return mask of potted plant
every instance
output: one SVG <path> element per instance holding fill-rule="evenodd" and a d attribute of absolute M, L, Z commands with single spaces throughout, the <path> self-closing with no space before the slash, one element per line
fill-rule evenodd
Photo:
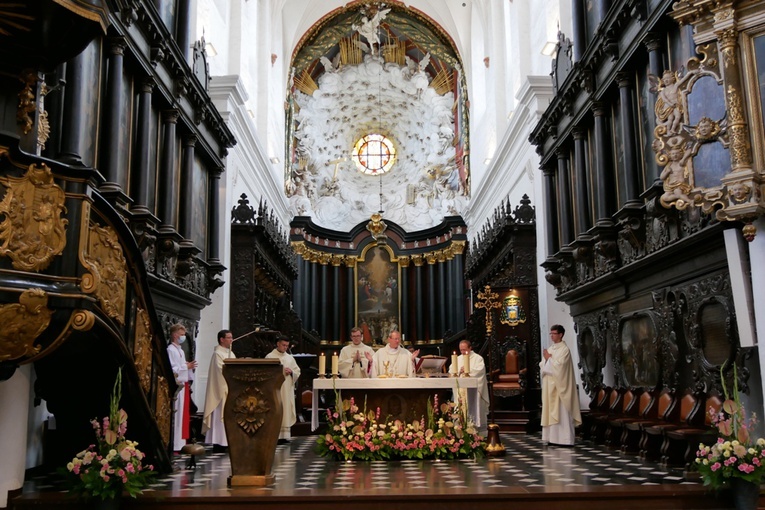
<path fill-rule="evenodd" d="M 716 490 L 729 486 L 733 490 L 734 501 L 737 509 L 756 509 L 761 485 L 765 475 L 765 439 L 761 438 L 754 439 L 751 435 L 756 419 L 752 416 L 747 416 L 745 410 L 740 401 L 737 383 L 737 374 L 734 365 L 734 387 L 733 398 L 729 397 L 723 376 L 723 366 L 720 370 L 725 400 L 719 413 L 710 407 L 711 420 L 717 430 L 717 441 L 711 445 L 700 444 L 695 461 L 695 465 L 705 484 Z"/>
<path fill-rule="evenodd" d="M 118 503 L 123 493 L 135 498 L 139 494 L 154 480 L 155 474 L 152 464 L 144 465 L 144 455 L 137 447 L 139 443 L 126 439 L 127 423 L 127 413 L 119 407 L 121 395 L 121 367 L 118 372 L 110 402 L 110 414 L 101 420 L 93 418 L 91 422 L 97 441 L 76 455 L 63 471 L 70 484 L 70 492 L 97 501 Z"/>

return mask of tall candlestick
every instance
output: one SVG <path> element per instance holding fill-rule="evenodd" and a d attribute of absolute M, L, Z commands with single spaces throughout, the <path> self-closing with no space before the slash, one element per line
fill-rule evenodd
<path fill-rule="evenodd" d="M 454 351 L 451 357 L 451 365 L 453 368 L 453 372 L 455 375 L 459 375 L 458 364 L 458 355 L 456 351 Z"/>
<path fill-rule="evenodd" d="M 318 375 L 323 378 L 326 374 L 326 357 L 324 352 L 321 352 L 319 356 L 319 361 L 318 359 L 319 367 L 319 371 Z"/>
<path fill-rule="evenodd" d="M 464 372 L 465 376 L 469 376 L 470 372 L 469 352 L 468 354 L 463 354 L 463 364 Z"/>
<path fill-rule="evenodd" d="M 334 352 L 332 356 L 331 365 L 331 375 L 336 377 L 339 373 L 339 360 L 337 352 Z"/>

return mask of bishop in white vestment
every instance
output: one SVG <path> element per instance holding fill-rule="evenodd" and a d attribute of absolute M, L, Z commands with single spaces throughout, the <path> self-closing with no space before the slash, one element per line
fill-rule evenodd
<path fill-rule="evenodd" d="M 265 356 L 268 358 L 274 358 L 279 359 L 283 367 L 285 379 L 281 388 L 281 397 L 283 408 L 282 424 L 279 438 L 280 442 L 287 442 L 291 437 L 291 426 L 297 421 L 295 401 L 295 387 L 300 374 L 300 370 L 293 356 L 287 353 L 289 346 L 289 340 L 285 338 L 281 338 L 277 340 L 275 349 Z"/>
<path fill-rule="evenodd" d="M 379 350 L 374 354 L 372 362 L 371 377 L 379 377 L 383 375 L 394 377 L 401 376 L 410 377 L 414 377 L 414 368 L 411 357 L 411 353 L 407 350 L 400 346 L 401 338 L 400 332 L 396 331 L 392 331 L 389 335 L 387 345 Z M 387 375 L 386 373 L 386 362 L 387 364 Z"/>

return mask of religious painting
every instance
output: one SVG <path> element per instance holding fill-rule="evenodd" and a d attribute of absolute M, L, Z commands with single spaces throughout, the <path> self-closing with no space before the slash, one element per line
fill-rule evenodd
<path fill-rule="evenodd" d="M 363 330 L 366 343 L 384 344 L 389 332 L 393 330 L 399 330 L 399 283 L 398 264 L 392 260 L 392 256 L 387 247 L 379 246 L 371 248 L 364 252 L 356 267 L 356 298 L 357 324 Z"/>
<path fill-rule="evenodd" d="M 653 339 L 657 338 L 657 333 L 653 322 L 650 317 L 645 315 L 630 318 L 624 321 L 621 328 L 621 367 L 626 383 L 630 386 L 637 386 L 652 387 L 658 383 L 659 371 L 657 347 Z"/>

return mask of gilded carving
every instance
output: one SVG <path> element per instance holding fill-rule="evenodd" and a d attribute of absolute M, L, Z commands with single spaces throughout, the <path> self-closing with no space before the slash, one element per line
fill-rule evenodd
<path fill-rule="evenodd" d="M 44 164 L 38 166 L 32 163 L 23 177 L 0 177 L 0 182 L 8 189 L 0 205 L 0 214 L 5 215 L 0 225 L 0 256 L 10 256 L 14 268 L 26 271 L 38 271 L 46 269 L 53 258 L 61 253 L 66 245 L 65 228 L 69 221 L 61 216 L 66 212 L 64 191 L 55 183 L 50 168 Z"/>
<path fill-rule="evenodd" d="M 73 313 L 72 318 L 71 324 L 73 329 L 80 331 L 89 331 L 95 324 L 95 317 L 93 313 L 89 311 L 85 310 L 79 310 Z"/>
<path fill-rule="evenodd" d="M 127 273 L 126 262 L 116 231 L 111 227 L 104 227 L 91 223 L 87 230 L 83 229 L 80 258 L 82 263 L 89 271 L 82 277 L 81 286 L 83 292 L 94 293 L 99 300 L 101 306 L 106 314 L 121 324 L 124 324 Z"/>
<path fill-rule="evenodd" d="M 382 215 L 378 213 L 371 214 L 370 220 L 366 226 L 367 230 L 371 233 L 372 237 L 377 241 L 387 238 L 386 234 L 384 233 L 387 228 L 387 224 L 382 220 Z"/>
<path fill-rule="evenodd" d="M 35 93 L 33 88 L 36 83 L 37 78 L 33 72 L 25 72 L 20 79 L 24 84 L 22 90 L 18 93 L 19 103 L 16 114 L 17 123 L 21 125 L 22 131 L 25 136 L 32 130 L 34 123 L 32 117 L 36 109 Z"/>
<path fill-rule="evenodd" d="M 149 394 L 151 387 L 152 352 L 151 335 L 151 325 L 147 311 L 139 307 L 136 314 L 134 350 L 134 362 L 138 375 L 141 386 L 145 394 Z"/>
<path fill-rule="evenodd" d="M 355 267 L 357 263 L 357 257 L 353 256 L 345 256 L 344 259 L 344 263 L 346 267 L 351 268 Z"/>
<path fill-rule="evenodd" d="M 19 303 L 11 303 L 0 306 L 0 322 L 3 326 L 0 330 L 0 361 L 13 360 L 37 354 L 42 347 L 33 345 L 38 336 L 48 327 L 53 313 L 47 306 L 48 296 L 42 289 L 30 289 L 22 292 L 19 298 Z"/>
<path fill-rule="evenodd" d="M 158 376 L 157 381 L 157 399 L 156 403 L 155 416 L 165 448 L 169 445 L 171 428 L 172 407 L 169 392 L 169 386 L 167 380 L 162 376 Z"/>
<path fill-rule="evenodd" d="M 271 408 L 260 390 L 255 387 L 247 387 L 235 397 L 235 403 L 233 409 L 235 416 L 235 421 L 244 432 L 251 436 L 262 426 L 265 421 L 266 414 L 271 411 Z"/>

